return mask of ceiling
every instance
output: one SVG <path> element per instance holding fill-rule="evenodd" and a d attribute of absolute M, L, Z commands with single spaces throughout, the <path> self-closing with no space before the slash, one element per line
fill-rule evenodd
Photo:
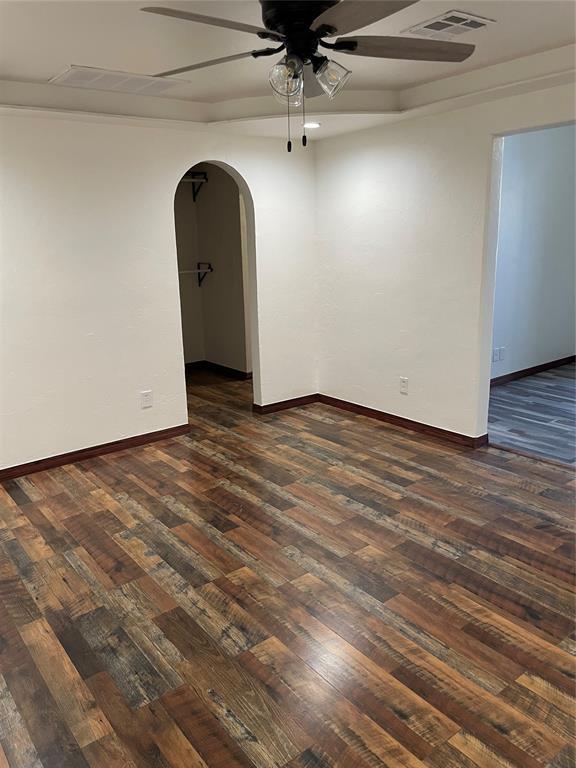
<path fill-rule="evenodd" d="M 147 74 L 260 47 L 263 42 L 249 34 L 142 13 L 138 9 L 150 3 L 119 0 L 76 0 L 63 2 L 48 0 L 0 0 L 0 80 L 45 83 L 72 64 L 122 71 Z M 464 63 L 455 64 L 381 60 L 338 55 L 354 72 L 346 90 L 371 91 L 398 90 L 566 45 L 574 42 L 575 4 L 569 0 L 422 0 L 417 4 L 362 30 L 362 34 L 397 35 L 409 27 L 450 10 L 466 11 L 495 20 L 488 28 L 464 34 L 457 40 L 477 44 L 476 53 Z M 180 76 L 181 84 L 165 94 L 171 98 L 201 102 L 216 102 L 268 95 L 267 73 L 271 59 L 247 59 Z M 256 0 L 177 2 L 153 0 L 153 3 L 261 25 L 260 5 Z"/>

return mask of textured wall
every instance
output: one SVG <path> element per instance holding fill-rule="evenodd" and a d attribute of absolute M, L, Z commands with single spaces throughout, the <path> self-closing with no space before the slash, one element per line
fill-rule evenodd
<path fill-rule="evenodd" d="M 321 142 L 317 150 L 318 227 L 322 293 L 320 347 L 320 391 L 326 394 L 474 437 L 486 433 L 495 255 L 487 214 L 490 197 L 494 134 L 570 119 L 575 111 L 572 87 L 564 86 L 452 112 L 424 117 Z M 409 378 L 409 395 L 400 394 L 400 376 Z"/>
<path fill-rule="evenodd" d="M 188 127 L 102 117 L 14 113 L 2 116 L 0 128 L 0 200 L 3 219 L 0 234 L 0 467 L 12 465 L 182 423 L 186 416 L 173 203 L 177 183 L 187 169 L 201 161 L 218 161 L 233 169 L 254 204 L 247 216 L 255 402 L 265 404 L 318 391 L 471 436 L 485 433 L 490 369 L 495 256 L 493 232 L 487 219 L 495 134 L 570 120 L 575 109 L 572 87 L 563 86 L 319 142 L 316 148 L 287 154 L 280 141 L 235 136 Z M 138 392 L 153 388 L 155 408 L 140 410 Z M 399 376 L 409 377 L 409 396 L 399 394 Z"/>
<path fill-rule="evenodd" d="M 0 128 L 0 206 L 3 218 L 0 240 L 0 371 L 0 466 L 9 466 L 179 424 L 186 421 L 186 412 L 174 218 L 174 192 L 185 170 L 201 161 L 216 160 L 235 168 L 247 184 L 255 205 L 249 264 L 253 301 L 251 316 L 256 401 L 263 404 L 317 391 L 316 304 L 317 282 L 309 267 L 313 260 L 313 165 L 310 153 L 301 152 L 288 156 L 281 141 L 238 137 L 182 126 L 159 126 L 130 120 L 16 113 L 2 116 Z M 286 206 L 279 190 L 289 197 L 298 226 L 285 237 Z M 139 391 L 154 389 L 154 408 L 140 409 Z"/>

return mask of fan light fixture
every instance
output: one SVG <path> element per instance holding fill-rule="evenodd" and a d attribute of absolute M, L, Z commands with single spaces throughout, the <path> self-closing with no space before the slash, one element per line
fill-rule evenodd
<path fill-rule="evenodd" d="M 302 107 L 302 146 L 307 146 L 306 130 L 310 128 L 318 128 L 320 123 L 306 123 L 305 110 L 305 100 L 312 88 L 312 95 L 327 94 L 330 99 L 334 98 L 345 85 L 352 73 L 340 64 L 323 56 L 313 56 L 308 64 L 309 68 L 305 80 L 304 71 L 304 62 L 299 56 L 289 53 L 269 69 L 269 80 L 274 97 L 287 108 L 288 134 L 287 148 L 290 153 L 292 146 L 290 124 L 290 110 L 295 108 Z"/>
<path fill-rule="evenodd" d="M 280 102 L 285 103 L 290 97 L 290 106 L 301 106 L 304 93 L 303 62 L 298 56 L 285 56 L 269 70 L 269 81 L 274 94 Z M 331 99 L 335 97 L 345 85 L 351 76 L 352 72 L 337 62 L 323 57 L 317 57 L 314 67 L 314 76 L 323 90 Z"/>
<path fill-rule="evenodd" d="M 332 99 L 337 95 L 347 82 L 351 76 L 352 72 L 334 60 L 325 59 L 318 69 L 315 73 L 318 82 L 326 94 Z"/>
<path fill-rule="evenodd" d="M 284 101 L 289 98 L 292 99 L 297 95 L 301 94 L 303 86 L 303 63 L 297 56 L 285 56 L 270 69 L 269 76 L 269 81 L 274 93 L 281 97 Z"/>
<path fill-rule="evenodd" d="M 153 77 L 164 78 L 244 59 L 274 56 L 282 51 L 286 52 L 283 58 L 272 67 L 269 74 L 269 81 L 275 97 L 285 105 L 288 122 L 288 152 L 292 149 L 290 134 L 290 109 L 302 107 L 302 145 L 306 147 L 306 100 L 324 94 L 334 99 L 350 78 L 351 71 L 320 53 L 319 48 L 327 49 L 345 55 L 416 61 L 462 62 L 474 52 L 474 45 L 443 40 L 411 37 L 362 35 L 349 37 L 349 34 L 369 26 L 415 4 L 418 0 L 292 0 L 261 0 L 263 26 L 199 14 L 192 11 L 163 7 L 144 7 L 142 11 L 174 19 L 239 31 L 272 42 L 273 46 L 237 53 L 160 72 Z M 457 11 L 450 11 L 447 20 L 464 28 L 466 21 Z M 479 23 L 469 22 L 467 28 L 477 28 Z M 434 26 L 429 24 L 427 32 Z"/>
<path fill-rule="evenodd" d="M 291 109 L 301 107 L 303 102 L 303 89 L 300 89 L 299 91 L 290 96 L 283 96 L 274 90 L 272 91 L 274 98 L 286 108 L 288 105 Z"/>

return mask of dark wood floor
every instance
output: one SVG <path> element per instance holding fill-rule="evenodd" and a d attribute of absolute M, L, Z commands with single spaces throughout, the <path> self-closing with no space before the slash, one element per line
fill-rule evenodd
<path fill-rule="evenodd" d="M 230 382 L 218 387 L 205 380 L 191 391 L 191 435 L 9 481 L 0 489 L 0 767 L 16 768 L 349 768 L 403 767 L 408 768 L 574 768 L 573 472 L 492 448 L 473 450 L 451 446 L 318 404 L 267 416 L 252 416 L 248 382 Z"/>
<path fill-rule="evenodd" d="M 571 465 L 576 465 L 576 366 L 572 364 L 563 366 L 491 388 L 488 429 L 491 443 L 525 452 Z"/>

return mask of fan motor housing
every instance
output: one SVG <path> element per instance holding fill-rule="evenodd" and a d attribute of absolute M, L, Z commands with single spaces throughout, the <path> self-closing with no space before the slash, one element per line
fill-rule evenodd
<path fill-rule="evenodd" d="M 312 31 L 310 27 L 316 18 L 330 7 L 338 4 L 339 0 L 260 0 L 264 26 L 271 31 L 280 33 L 285 37 L 287 54 L 299 57 L 304 63 L 313 60 L 317 52 L 319 38 L 324 34 L 325 30 Z"/>
<path fill-rule="evenodd" d="M 337 4 L 340 0 L 260 0 L 262 8 L 262 19 L 266 28 L 284 35 L 289 36 L 291 30 L 297 27 L 304 27 L 308 30 L 315 19 L 327 9 Z"/>

